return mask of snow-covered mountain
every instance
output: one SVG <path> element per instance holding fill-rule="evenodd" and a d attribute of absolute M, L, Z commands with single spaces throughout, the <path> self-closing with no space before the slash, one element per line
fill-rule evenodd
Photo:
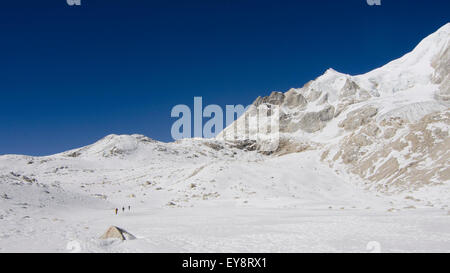
<path fill-rule="evenodd" d="M 322 135 L 333 138 L 339 135 L 339 127 L 352 126 L 352 124 L 332 124 L 339 116 L 343 122 L 345 116 L 354 110 L 371 105 L 377 111 L 368 111 L 368 114 L 375 116 L 378 121 L 394 117 L 398 117 L 411 122 L 416 121 L 430 113 L 447 109 L 449 105 L 449 96 L 450 38 L 450 23 L 442 27 L 435 33 L 426 38 L 411 52 L 399 59 L 366 74 L 355 76 L 340 73 L 332 69 L 328 69 L 325 74 L 310 82 L 300 89 L 292 89 L 285 93 L 273 92 L 270 96 L 257 98 L 253 105 L 269 104 L 282 106 L 282 131 L 286 133 L 295 133 L 312 138 L 309 134 L 318 132 Z M 335 129 L 331 135 L 324 128 L 326 124 Z"/>
<path fill-rule="evenodd" d="M 276 155 L 300 151 L 308 148 L 323 151 L 322 159 L 332 167 L 341 168 L 370 182 L 369 186 L 381 191 L 399 191 L 417 189 L 425 185 L 446 184 L 450 181 L 449 159 L 450 139 L 448 135 L 450 120 L 450 78 L 450 22 L 425 39 L 411 52 L 402 57 L 366 74 L 355 76 L 340 73 L 332 69 L 328 69 L 325 74 L 310 82 L 300 89 L 291 89 L 285 93 L 273 92 L 269 97 L 258 97 L 249 111 L 217 137 L 221 139 L 227 139 L 227 135 L 237 139 L 245 139 L 252 131 L 252 123 L 256 123 L 258 108 L 262 106 L 276 109 L 280 115 L 281 140 Z"/>
<path fill-rule="evenodd" d="M 324 74 L 301 88 L 257 98 L 249 110 L 214 139 L 187 139 L 170 143 L 163 143 L 141 135 L 110 135 L 89 146 L 46 157 L 15 155 L 0 155 L 0 251 L 65 251 L 65 243 L 75 239 L 82 243 L 85 251 L 365 251 L 360 243 L 370 241 L 374 233 L 394 250 L 450 250 L 450 234 L 447 229 L 450 219 L 446 214 L 450 203 L 450 140 L 449 136 L 450 114 L 450 22 L 425 39 L 409 54 L 367 74 L 352 76 L 329 69 Z M 261 144 L 247 137 L 249 131 L 255 130 L 256 110 L 262 106 L 272 108 L 279 106 L 281 138 L 276 149 L 270 153 L 261 150 Z M 138 236 L 133 244 L 107 244 L 96 239 L 114 222 Z M 431 249 L 418 249 L 407 240 L 422 238 Z M 114 215 L 114 208 L 131 206 L 132 210 Z M 396 211 L 398 218 L 389 218 Z M 439 236 L 427 236 L 436 231 Z M 398 237 L 392 243 L 393 233 Z M 410 209 L 418 209 L 414 215 Z"/>

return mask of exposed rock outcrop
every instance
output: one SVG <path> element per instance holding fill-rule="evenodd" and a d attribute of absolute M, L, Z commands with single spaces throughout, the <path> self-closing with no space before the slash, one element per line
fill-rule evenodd
<path fill-rule="evenodd" d="M 262 97 L 258 97 L 253 104 L 254 105 L 257 107 L 261 105 L 261 104 L 265 104 L 280 105 L 284 102 L 285 96 L 283 93 L 279 92 L 272 92 L 270 96 Z"/>
<path fill-rule="evenodd" d="M 368 123 L 341 141 L 339 146 L 323 154 L 323 159 L 332 165 L 342 163 L 348 166 L 351 172 L 369 181 L 373 182 L 372 187 L 379 191 L 397 191 L 418 189 L 425 185 L 439 184 L 445 181 L 450 181 L 450 139 L 449 135 L 450 121 L 450 108 L 446 111 L 428 115 L 416 122 L 411 123 L 395 118 L 375 124 L 375 122 Z M 384 135 L 383 139 L 377 136 Z"/>
<path fill-rule="evenodd" d="M 436 56 L 433 60 L 432 65 L 435 69 L 435 72 L 432 77 L 433 82 L 440 85 L 438 92 L 437 91 L 435 95 L 436 99 L 450 103 L 450 44 L 443 52 L 443 53 Z"/>
<path fill-rule="evenodd" d="M 298 93 L 295 89 L 290 89 L 285 95 L 284 105 L 291 109 L 294 108 L 302 109 L 307 105 L 307 101 L 302 94 Z"/>
<path fill-rule="evenodd" d="M 339 124 L 339 127 L 343 128 L 346 130 L 354 130 L 365 124 L 367 124 L 371 119 L 373 117 L 378 113 L 378 109 L 372 106 L 366 106 L 364 107 L 351 112 L 347 115 L 346 119 Z"/>
<path fill-rule="evenodd" d="M 299 123 L 299 127 L 304 131 L 309 133 L 313 133 L 318 131 L 325 127 L 327 121 L 329 121 L 334 117 L 334 113 L 335 109 L 333 106 L 329 106 L 324 109 L 318 112 L 310 112 L 305 114 L 301 119 Z"/>

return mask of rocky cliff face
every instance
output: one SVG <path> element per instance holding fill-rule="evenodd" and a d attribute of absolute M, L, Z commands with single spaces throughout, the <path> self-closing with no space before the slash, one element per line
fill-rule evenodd
<path fill-rule="evenodd" d="M 427 115 L 417 122 L 409 122 L 400 118 L 390 118 L 377 123 L 373 120 L 353 131 L 342 139 L 338 145 L 331 145 L 322 153 L 322 160 L 329 163 L 330 167 L 338 165 L 344 165 L 348 171 L 372 183 L 368 183 L 368 187 L 384 192 L 415 190 L 427 185 L 439 185 L 450 182 L 450 141 L 448 129 L 450 125 L 450 110 L 446 110 Z"/>

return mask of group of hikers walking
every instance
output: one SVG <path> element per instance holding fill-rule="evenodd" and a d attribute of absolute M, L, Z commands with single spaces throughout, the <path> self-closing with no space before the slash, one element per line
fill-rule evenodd
<path fill-rule="evenodd" d="M 119 211 L 119 208 L 115 208 L 115 214 L 117 215 Z M 122 207 L 122 212 L 125 212 L 125 207 Z M 132 210 L 131 209 L 131 206 L 128 206 L 128 211 Z"/>

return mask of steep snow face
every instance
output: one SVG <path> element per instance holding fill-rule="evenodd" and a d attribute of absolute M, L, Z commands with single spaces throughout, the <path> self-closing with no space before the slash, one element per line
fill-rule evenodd
<path fill-rule="evenodd" d="M 419 43 L 415 49 L 401 58 L 366 74 L 355 77 L 357 83 L 363 88 L 381 93 L 381 98 L 378 103 L 380 106 L 380 113 L 386 117 L 399 117 L 415 122 L 427 114 L 445 109 L 449 105 L 442 95 L 446 93 L 448 88 L 444 86 L 444 82 L 449 73 L 449 66 L 450 58 L 448 53 L 450 46 L 450 24 L 446 24 L 435 33 L 429 36 Z M 407 112 L 414 112 L 413 116 Z M 420 104 L 426 105 L 421 108 Z M 408 107 L 410 105 L 412 109 Z"/>
<path fill-rule="evenodd" d="M 437 77 L 433 63 L 437 57 L 439 63 L 448 63 L 448 60 L 442 59 L 443 53 L 447 51 L 449 47 L 450 37 L 450 23 L 444 26 L 437 31 L 420 42 L 414 50 L 401 58 L 391 62 L 380 68 L 363 75 L 356 77 L 361 81 L 364 88 L 375 88 L 366 83 L 379 83 L 376 87 L 383 95 L 390 95 L 416 87 L 423 87 L 432 84 L 432 76 Z M 425 90 L 424 93 L 430 92 L 430 90 Z"/>

